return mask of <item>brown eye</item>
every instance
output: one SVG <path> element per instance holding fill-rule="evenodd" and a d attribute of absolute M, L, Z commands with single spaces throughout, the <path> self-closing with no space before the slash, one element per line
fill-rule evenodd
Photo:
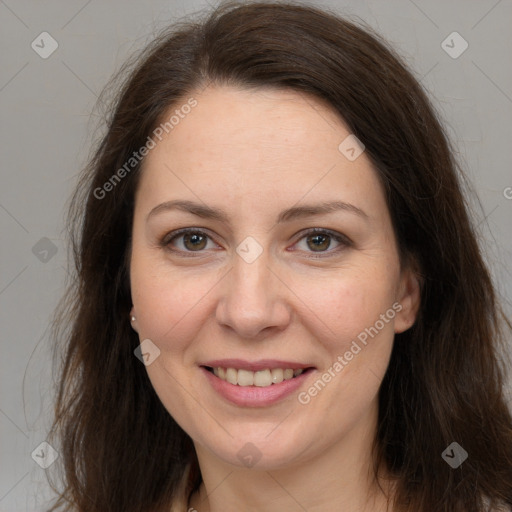
<path fill-rule="evenodd" d="M 309 248 L 316 252 L 321 251 L 328 249 L 331 243 L 331 238 L 329 235 L 321 234 L 315 234 L 307 237 L 307 242 Z"/>
<path fill-rule="evenodd" d="M 164 247 L 176 253 L 182 253 L 203 252 L 203 250 L 207 248 L 208 243 L 211 239 L 209 235 L 199 230 L 189 229 L 185 229 L 171 233 L 165 237 L 161 242 L 162 247 Z"/>
<path fill-rule="evenodd" d="M 319 228 L 315 228 L 305 233 L 303 237 L 296 244 L 300 250 L 310 254 L 309 257 L 316 258 L 332 256 L 349 247 L 352 246 L 352 242 L 345 236 L 339 233 Z M 335 246 L 331 249 L 333 241 L 335 242 Z M 317 255 L 311 255 L 311 253 L 317 253 Z"/>
<path fill-rule="evenodd" d="M 187 234 L 183 235 L 183 240 L 184 246 L 188 249 L 193 251 L 202 249 L 206 247 L 207 237 L 199 233 L 193 233 L 191 234 Z"/>

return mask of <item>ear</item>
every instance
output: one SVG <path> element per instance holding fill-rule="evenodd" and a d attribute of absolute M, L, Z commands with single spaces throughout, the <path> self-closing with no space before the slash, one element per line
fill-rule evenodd
<path fill-rule="evenodd" d="M 130 311 L 129 318 L 129 319 L 131 326 L 134 331 L 138 333 L 137 324 L 137 319 L 135 313 L 134 307 L 133 305 Z"/>
<path fill-rule="evenodd" d="M 416 320 L 420 305 L 421 297 L 421 279 L 418 273 L 412 267 L 402 270 L 398 292 L 397 301 L 402 307 L 395 317 L 394 327 L 395 333 L 401 333 L 412 327 Z"/>

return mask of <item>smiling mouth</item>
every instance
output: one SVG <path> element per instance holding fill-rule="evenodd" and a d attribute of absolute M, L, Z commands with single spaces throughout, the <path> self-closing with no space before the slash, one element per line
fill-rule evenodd
<path fill-rule="evenodd" d="M 276 368 L 253 371 L 241 369 L 216 367 L 202 366 L 207 370 L 223 381 L 242 387 L 268 387 L 279 384 L 284 381 L 293 379 L 301 375 L 311 371 L 314 367 L 296 369 L 290 368 Z"/>

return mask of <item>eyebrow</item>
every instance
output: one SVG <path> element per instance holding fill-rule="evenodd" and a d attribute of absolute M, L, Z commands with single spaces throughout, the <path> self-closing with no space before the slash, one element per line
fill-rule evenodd
<path fill-rule="evenodd" d="M 365 220 L 369 220 L 368 216 L 364 211 L 352 204 L 340 201 L 332 201 L 323 203 L 291 207 L 283 211 L 278 215 L 276 223 L 278 224 L 310 216 L 315 216 L 332 213 L 338 211 L 343 211 L 357 215 Z M 227 215 L 223 210 L 192 201 L 188 200 L 173 200 L 159 204 L 150 211 L 146 219 L 148 221 L 153 216 L 166 211 L 175 210 L 179 210 L 190 213 L 199 217 L 203 218 L 216 220 L 229 225 L 229 219 Z"/>

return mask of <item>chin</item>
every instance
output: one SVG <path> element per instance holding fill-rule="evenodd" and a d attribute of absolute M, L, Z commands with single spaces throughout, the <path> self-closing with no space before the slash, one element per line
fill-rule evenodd
<path fill-rule="evenodd" d="M 211 432 L 203 432 L 201 436 L 207 443 L 201 442 L 204 447 L 218 458 L 229 464 L 242 468 L 261 470 L 277 470 L 286 468 L 308 458 L 306 454 L 318 438 L 314 431 L 310 437 L 305 436 L 304 426 L 297 425 L 297 435 L 291 435 L 289 419 L 276 428 L 276 424 L 267 423 L 259 427 L 252 424 L 249 430 L 242 425 L 237 428 L 230 427 L 230 435 L 223 431 L 214 437 Z"/>

